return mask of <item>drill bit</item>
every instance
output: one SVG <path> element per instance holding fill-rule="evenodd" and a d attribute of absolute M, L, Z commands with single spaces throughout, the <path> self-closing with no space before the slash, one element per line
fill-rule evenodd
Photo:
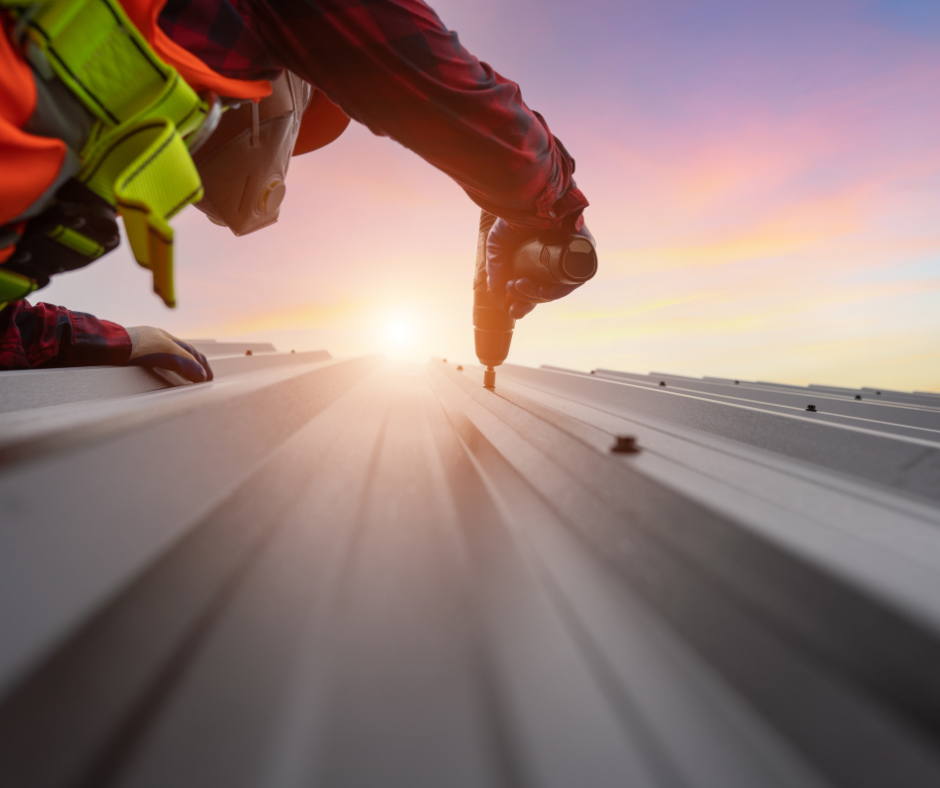
<path fill-rule="evenodd" d="M 496 373 L 493 365 L 487 365 L 484 375 L 484 387 L 490 389 L 495 388 Z"/>

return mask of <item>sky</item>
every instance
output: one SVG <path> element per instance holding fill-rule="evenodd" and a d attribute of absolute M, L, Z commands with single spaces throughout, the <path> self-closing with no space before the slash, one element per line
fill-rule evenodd
<path fill-rule="evenodd" d="M 508 362 L 775 381 L 940 391 L 940 4 L 935 0 L 510 0 L 437 0 L 430 4 L 470 51 L 521 85 L 526 104 L 541 112 L 577 160 L 577 183 L 591 203 L 584 216 L 598 243 L 599 274 L 567 299 L 541 307 L 517 324 Z M 328 349 L 335 357 L 375 352 L 420 361 L 436 356 L 473 363 L 470 285 L 479 211 L 453 182 L 399 145 L 354 124 L 334 145 L 293 160 L 279 224 L 239 239 L 191 208 L 175 219 L 178 309 L 170 311 L 149 290 L 149 273 L 134 264 L 125 246 L 88 269 L 58 277 L 40 298 L 128 325 L 158 325 L 179 336 L 273 341 L 279 350 Z"/>

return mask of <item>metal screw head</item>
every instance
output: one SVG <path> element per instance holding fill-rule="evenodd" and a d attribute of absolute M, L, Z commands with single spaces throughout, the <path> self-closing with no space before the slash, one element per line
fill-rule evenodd
<path fill-rule="evenodd" d="M 253 354 L 252 350 L 251 349 L 247 349 L 245 353 L 246 356 L 252 356 Z"/>
<path fill-rule="evenodd" d="M 806 411 L 813 412 L 817 412 L 817 408 L 814 404 L 810 404 L 806 406 Z"/>
<path fill-rule="evenodd" d="M 735 385 L 739 385 L 739 381 L 737 380 L 735 380 L 734 383 Z"/>
<path fill-rule="evenodd" d="M 445 357 L 443 360 L 442 358 L 442 363 L 447 363 L 447 359 Z"/>
<path fill-rule="evenodd" d="M 456 367 L 457 371 L 463 371 L 463 369 L 462 365 L 459 365 Z"/>
<path fill-rule="evenodd" d="M 880 396 L 882 392 L 880 391 L 876 391 L 876 395 L 879 395 Z"/>
<path fill-rule="evenodd" d="M 855 395 L 855 400 L 862 400 L 862 399 L 861 395 L 857 395 L 859 394 Z"/>
<path fill-rule="evenodd" d="M 613 453 L 639 453 L 640 450 L 635 436 L 630 436 L 624 435 L 622 436 L 616 436 L 615 441 L 610 450 Z"/>
<path fill-rule="evenodd" d="M 664 387 L 666 386 L 666 382 L 664 381 L 660 381 L 658 385 L 662 387 Z"/>
<path fill-rule="evenodd" d="M 296 353 L 295 352 L 295 350 L 293 349 L 289 352 L 292 354 Z"/>

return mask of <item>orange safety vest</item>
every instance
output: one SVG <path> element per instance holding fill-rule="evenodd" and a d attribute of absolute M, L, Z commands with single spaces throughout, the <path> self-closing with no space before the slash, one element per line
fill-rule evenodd
<path fill-rule="evenodd" d="M 4 173 L 0 187 L 0 227 L 14 222 L 47 193 L 57 179 L 67 154 L 67 144 L 61 139 L 37 136 L 23 130 L 36 108 L 37 92 L 32 70 L 19 49 L 11 40 L 11 21 L 3 15 L 4 34 L 0 36 L 0 172 Z M 158 17 L 167 0 L 119 0 L 126 14 L 157 54 L 169 65 L 199 94 L 209 91 L 227 98 L 257 101 L 271 93 L 271 84 L 265 80 L 251 81 L 223 77 L 168 37 L 158 25 Z M 304 114 L 300 132 L 292 154 L 297 155 L 322 147 L 337 138 L 349 123 L 349 118 L 321 92 L 317 91 Z M 0 249 L 0 264 L 12 254 L 14 246 Z"/>

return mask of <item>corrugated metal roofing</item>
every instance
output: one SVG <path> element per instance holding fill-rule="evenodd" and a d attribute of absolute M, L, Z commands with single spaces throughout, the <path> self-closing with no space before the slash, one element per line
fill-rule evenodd
<path fill-rule="evenodd" d="M 425 365 L 267 353 L 219 360 L 213 384 L 170 388 L 165 378 L 138 370 L 47 371 L 0 381 L 0 786 L 427 786 L 874 787 L 940 785 L 940 396 L 621 373 L 502 367 L 495 392 L 482 389 L 482 370 L 434 360 Z"/>

